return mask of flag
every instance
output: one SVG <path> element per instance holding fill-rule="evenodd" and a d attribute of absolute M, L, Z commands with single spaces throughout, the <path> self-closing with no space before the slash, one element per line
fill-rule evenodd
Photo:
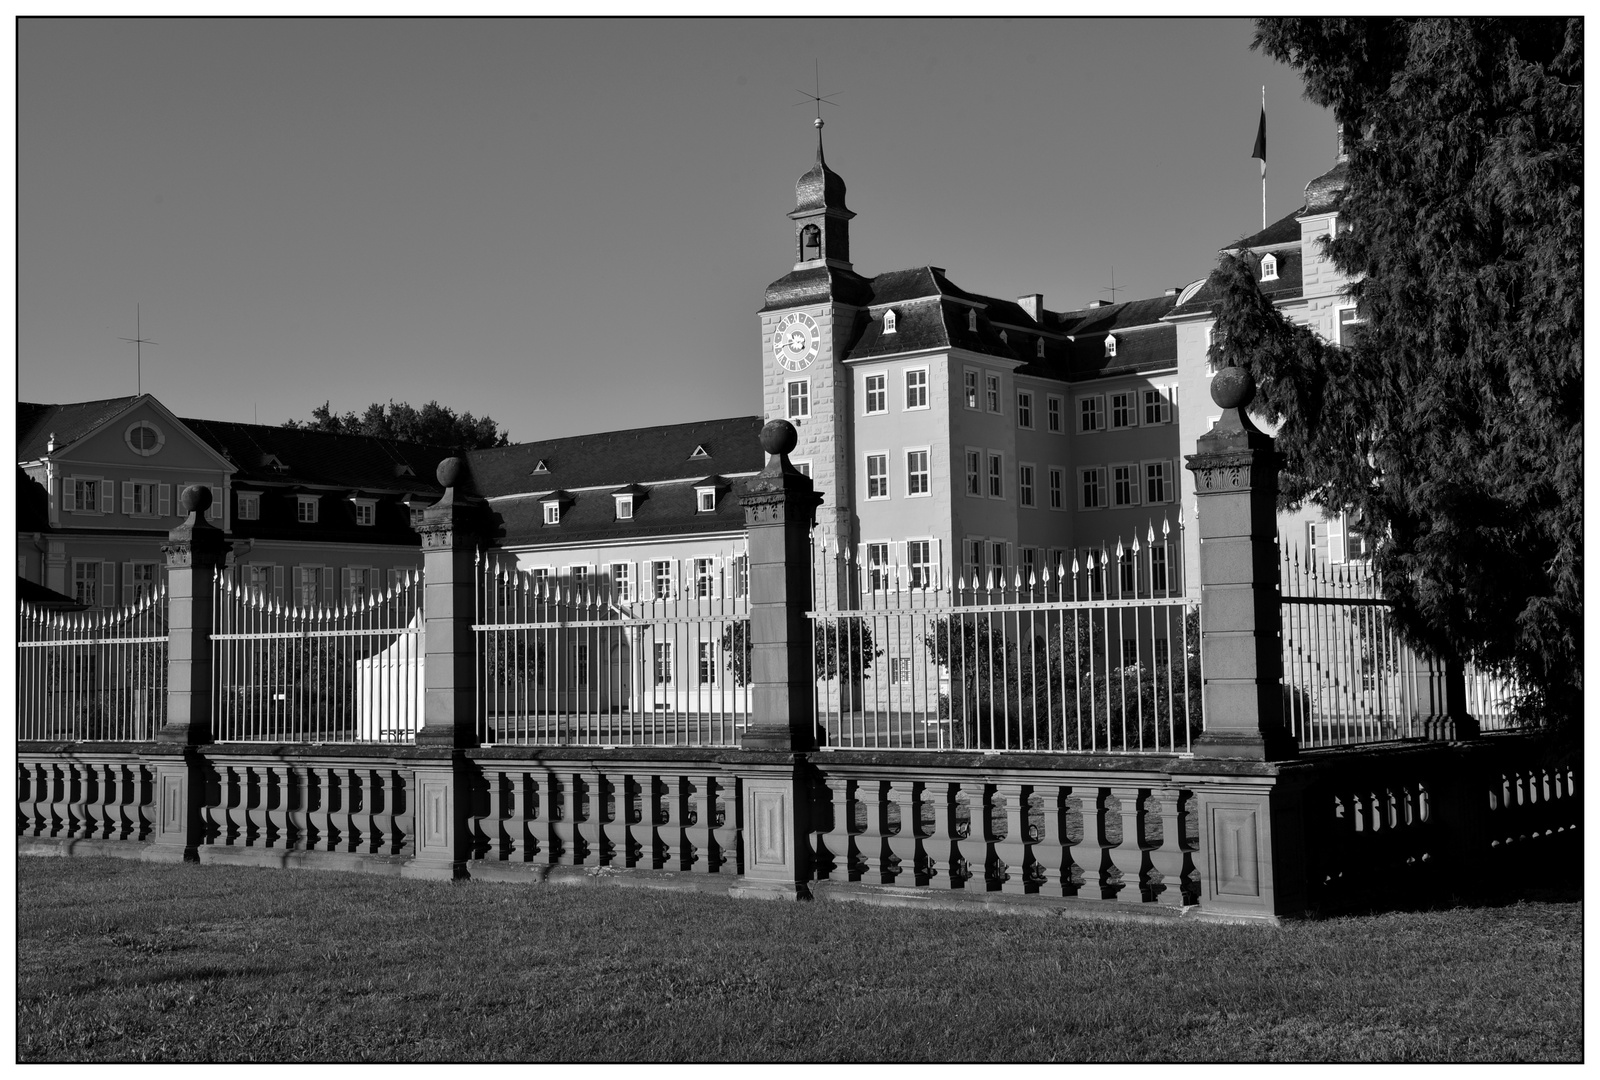
<path fill-rule="evenodd" d="M 1262 106 L 1258 128 L 1252 153 L 1252 158 L 1259 159 L 1262 175 L 1264 179 L 1266 166 L 1265 133 L 1265 110 Z"/>

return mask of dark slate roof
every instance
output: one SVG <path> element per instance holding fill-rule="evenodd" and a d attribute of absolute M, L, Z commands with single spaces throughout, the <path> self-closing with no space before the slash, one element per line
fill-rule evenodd
<path fill-rule="evenodd" d="M 719 491 L 714 512 L 700 513 L 693 480 L 649 486 L 645 495 L 635 497 L 632 520 L 615 520 L 615 502 L 610 490 L 579 491 L 565 508 L 559 525 L 545 525 L 541 498 L 531 497 L 498 500 L 490 504 L 498 542 L 509 545 L 585 543 L 596 540 L 624 540 L 744 530 L 745 516 L 738 497 L 744 492 L 749 478 L 736 478 L 728 489 Z"/>
<path fill-rule="evenodd" d="M 85 607 L 74 598 L 18 576 L 17 580 L 18 598 L 36 606 L 53 609 L 81 610 Z"/>
<path fill-rule="evenodd" d="M 767 286 L 763 311 L 778 310 L 819 303 L 832 299 L 858 306 L 865 306 L 871 302 L 871 283 L 850 270 L 824 265 L 791 272 Z"/>
<path fill-rule="evenodd" d="M 17 448 L 19 461 L 32 461 L 44 457 L 51 434 L 56 435 L 57 446 L 65 446 L 90 432 L 137 400 L 134 395 L 116 398 L 64 404 L 43 404 L 19 402 L 17 406 Z"/>
<path fill-rule="evenodd" d="M 1224 245 L 1221 250 L 1236 250 L 1240 248 L 1258 248 L 1300 242 L 1302 231 L 1298 218 L 1305 212 L 1303 208 L 1298 208 L 1279 220 L 1275 221 L 1259 232 Z"/>
<path fill-rule="evenodd" d="M 1156 325 L 1173 307 L 1177 296 L 1163 296 L 1061 313 L 1061 330 L 1081 339 L 1085 335 L 1097 335 L 1102 343 L 1105 334 L 1136 326 Z"/>
<path fill-rule="evenodd" d="M 1348 182 L 1348 159 L 1341 156 L 1332 169 L 1309 182 L 1306 187 L 1306 205 L 1302 213 L 1315 213 L 1335 209 L 1342 197 Z"/>
<path fill-rule="evenodd" d="M 692 503 L 694 496 L 692 482 L 712 472 L 725 475 L 758 472 L 766 462 L 758 438 L 764 419 L 751 416 L 617 431 L 545 440 L 470 452 L 467 456 L 468 485 L 473 493 L 485 498 L 577 489 L 578 503 L 603 502 L 607 514 L 614 512 L 611 492 L 623 485 L 682 481 Z M 546 462 L 549 472 L 534 474 L 532 470 L 541 459 Z M 696 446 L 703 446 L 709 457 L 691 458 Z M 646 502 L 657 500 L 657 490 L 652 488 Z M 540 509 L 536 500 L 528 500 L 534 510 Z M 593 492 L 581 491 L 587 488 L 604 488 Z"/>
<path fill-rule="evenodd" d="M 1298 248 L 1280 250 L 1271 252 L 1278 261 L 1278 280 L 1260 282 L 1260 256 L 1252 254 L 1251 258 L 1258 285 L 1263 295 L 1277 302 L 1298 298 L 1303 295 L 1302 264 L 1302 252 Z M 1208 279 L 1181 308 L 1174 308 L 1170 314 L 1184 316 L 1209 312 L 1216 301 L 1216 293 Z"/>
<path fill-rule="evenodd" d="M 819 138 L 816 161 L 812 168 L 800 177 L 796 184 L 796 205 L 794 213 L 799 214 L 830 208 L 850 213 L 845 205 L 846 185 L 842 178 L 825 164 L 819 131 Z"/>
<path fill-rule="evenodd" d="M 370 436 L 337 434 L 285 427 L 188 418 L 179 419 L 235 466 L 234 484 L 243 486 L 299 484 L 323 488 L 358 489 L 371 492 L 410 492 L 443 494 L 435 476 L 439 462 L 453 453 L 447 449 Z M 281 472 L 268 463 L 274 457 L 286 467 Z"/>

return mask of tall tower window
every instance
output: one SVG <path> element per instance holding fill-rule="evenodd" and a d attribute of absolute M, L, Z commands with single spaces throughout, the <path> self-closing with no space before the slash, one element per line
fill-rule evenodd
<path fill-rule="evenodd" d="M 802 228 L 800 235 L 801 261 L 810 261 L 822 258 L 822 237 L 821 230 L 814 224 L 808 224 Z"/>
<path fill-rule="evenodd" d="M 809 380 L 803 379 L 790 381 L 787 385 L 787 418 L 791 420 L 810 418 Z"/>

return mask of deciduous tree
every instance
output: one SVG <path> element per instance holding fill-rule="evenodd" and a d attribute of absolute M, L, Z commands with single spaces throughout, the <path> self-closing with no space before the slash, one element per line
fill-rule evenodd
<path fill-rule="evenodd" d="M 359 417 L 353 410 L 342 415 L 333 413 L 329 401 L 314 409 L 309 421 L 288 421 L 282 426 L 343 434 L 356 434 L 394 439 L 463 451 L 509 445 L 509 437 L 490 416 L 476 417 L 470 412 L 459 413 L 432 400 L 418 410 L 404 402 L 397 403 L 392 400 L 388 404 L 372 403 Z"/>

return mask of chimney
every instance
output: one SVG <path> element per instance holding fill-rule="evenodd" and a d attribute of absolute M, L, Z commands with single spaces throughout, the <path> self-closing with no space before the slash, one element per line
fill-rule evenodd
<path fill-rule="evenodd" d="M 49 436 L 47 444 L 47 452 L 53 453 L 56 449 L 56 435 L 53 431 Z"/>
<path fill-rule="evenodd" d="M 1173 287 L 1165 289 L 1164 296 L 1171 297 L 1178 295 L 1181 291 L 1181 287 Z"/>
<path fill-rule="evenodd" d="M 1087 306 L 1088 309 L 1096 309 L 1108 306 L 1111 306 L 1111 302 L 1104 299 L 1097 299 L 1089 302 Z"/>
<path fill-rule="evenodd" d="M 1041 313 L 1043 309 L 1043 294 L 1026 294 L 1017 298 L 1017 302 L 1029 315 L 1036 323 L 1041 321 Z"/>

